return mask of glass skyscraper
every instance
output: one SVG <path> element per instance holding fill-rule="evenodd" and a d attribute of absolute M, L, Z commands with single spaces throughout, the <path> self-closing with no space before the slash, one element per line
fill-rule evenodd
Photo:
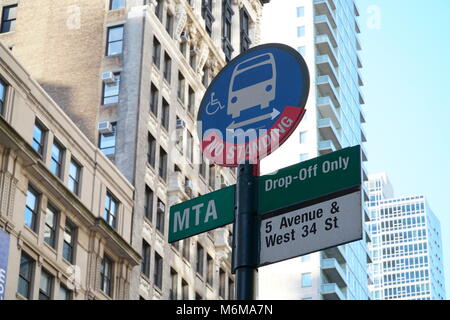
<path fill-rule="evenodd" d="M 445 299 L 443 260 L 440 223 L 430 208 L 425 197 L 421 195 L 408 197 L 394 198 L 391 186 L 385 174 L 370 175 L 368 186 L 370 198 L 369 206 L 371 215 L 370 230 L 372 237 L 371 249 L 374 262 L 369 266 L 374 281 L 370 288 L 374 299 L 381 300 L 404 299 L 413 300 L 441 300 Z"/>
<path fill-rule="evenodd" d="M 367 154 L 363 143 L 367 140 L 362 124 L 366 121 L 362 107 L 364 100 L 360 88 L 363 84 L 360 73 L 362 65 L 359 53 L 361 47 L 358 37 L 360 30 L 358 21 L 359 11 L 353 0 L 283 0 L 270 2 L 264 8 L 263 15 L 262 34 L 263 42 L 281 42 L 295 48 L 304 58 L 308 66 L 311 78 L 311 88 L 304 118 L 295 132 L 278 150 L 261 162 L 261 173 L 268 173 L 287 166 L 350 146 L 361 145 L 363 161 L 367 161 Z M 259 273 L 259 299 L 370 299 L 368 287 L 369 280 L 367 269 L 371 258 L 368 251 L 367 242 L 371 241 L 367 232 L 363 232 L 363 240 L 260 268 Z M 369 200 L 367 191 L 363 187 L 362 194 L 363 209 L 361 213 L 364 222 L 369 220 L 368 210 L 364 203 Z M 363 178 L 367 180 L 367 173 L 363 163 Z"/>

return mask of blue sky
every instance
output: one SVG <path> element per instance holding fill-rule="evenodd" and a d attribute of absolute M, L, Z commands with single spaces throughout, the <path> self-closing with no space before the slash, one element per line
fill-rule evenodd
<path fill-rule="evenodd" d="M 386 172 L 392 182 L 396 196 L 423 194 L 427 197 L 430 206 L 441 222 L 446 282 L 447 300 L 450 293 L 450 39 L 448 33 L 450 29 L 450 0 L 434 0 L 427 2 L 412 0 L 356 0 L 360 12 L 361 42 L 363 49 L 361 56 L 364 66 L 362 74 L 365 85 L 362 89 L 366 100 L 364 108 L 366 115 L 367 150 L 369 159 L 368 166 L 369 173 Z"/>

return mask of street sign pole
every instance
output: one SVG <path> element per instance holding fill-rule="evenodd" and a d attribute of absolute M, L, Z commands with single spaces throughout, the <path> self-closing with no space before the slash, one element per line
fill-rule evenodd
<path fill-rule="evenodd" d="M 238 165 L 238 172 L 236 194 L 236 216 L 234 224 L 234 246 L 233 250 L 234 258 L 234 269 L 236 276 L 236 294 L 237 300 L 256 300 L 256 290 L 258 278 L 259 234 L 259 218 L 256 205 L 257 201 L 256 197 L 258 192 L 256 177 L 255 176 L 258 171 L 259 164 L 254 165 L 247 163 Z"/>
<path fill-rule="evenodd" d="M 197 117 L 197 126 L 202 155 L 215 165 L 238 168 L 235 196 L 235 210 L 233 246 L 233 272 L 236 276 L 236 296 L 238 300 L 256 300 L 257 277 L 260 258 L 260 232 L 261 215 L 258 211 L 258 196 L 261 192 L 259 185 L 259 161 L 276 150 L 280 145 L 284 143 L 295 130 L 304 115 L 310 86 L 309 72 L 305 61 L 296 50 L 283 44 L 274 43 L 257 46 L 245 51 L 231 61 L 221 70 L 208 87 L 201 101 Z M 174 231 L 179 233 L 178 239 L 183 236 L 178 230 L 191 229 L 192 221 L 189 217 L 190 212 L 195 218 L 197 226 L 200 214 L 198 204 L 191 203 L 190 208 L 182 205 L 173 210 Z M 215 215 L 209 205 L 205 211 L 205 219 Z"/>

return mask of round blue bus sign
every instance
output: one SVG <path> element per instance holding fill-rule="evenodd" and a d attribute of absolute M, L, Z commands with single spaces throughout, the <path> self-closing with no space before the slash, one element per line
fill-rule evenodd
<path fill-rule="evenodd" d="M 226 166 L 234 166 L 244 162 L 255 163 L 278 148 L 290 135 L 295 129 L 303 117 L 310 86 L 309 73 L 305 62 L 300 54 L 291 47 L 281 44 L 264 44 L 248 50 L 233 59 L 213 80 L 207 90 L 201 102 L 197 118 L 198 124 L 198 132 L 203 155 L 215 164 Z"/>

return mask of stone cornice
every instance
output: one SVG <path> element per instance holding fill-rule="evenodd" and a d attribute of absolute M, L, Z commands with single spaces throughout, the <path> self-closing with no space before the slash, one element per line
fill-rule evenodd
<path fill-rule="evenodd" d="M 141 256 L 110 226 L 106 222 L 104 219 L 97 217 L 94 224 L 90 229 L 97 232 L 102 235 L 106 242 L 108 248 L 114 249 L 115 253 L 123 259 L 133 266 L 139 265 L 141 261 Z"/>

